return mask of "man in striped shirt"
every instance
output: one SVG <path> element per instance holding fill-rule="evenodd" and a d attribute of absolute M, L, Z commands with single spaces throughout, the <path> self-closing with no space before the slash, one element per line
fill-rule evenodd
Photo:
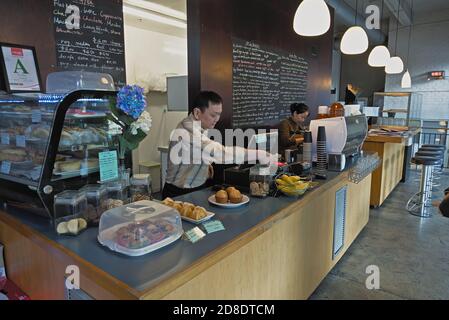
<path fill-rule="evenodd" d="M 222 99 L 217 93 L 209 91 L 203 91 L 194 100 L 193 109 L 189 116 L 181 121 L 170 137 L 166 182 L 162 193 L 163 197 L 174 197 L 196 191 L 207 186 L 207 180 L 213 177 L 212 163 L 235 163 L 236 156 L 240 160 L 253 161 L 259 160 L 262 164 L 274 163 L 277 159 L 277 155 L 271 155 L 263 150 L 250 150 L 237 146 L 229 147 L 210 139 L 207 134 L 209 129 L 213 129 L 219 120 L 222 112 Z"/>

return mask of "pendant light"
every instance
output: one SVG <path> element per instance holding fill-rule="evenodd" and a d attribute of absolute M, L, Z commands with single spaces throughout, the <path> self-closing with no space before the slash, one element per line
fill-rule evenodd
<path fill-rule="evenodd" d="M 407 70 L 404 74 L 401 81 L 401 87 L 404 89 L 408 89 L 412 87 L 412 81 L 410 73 L 408 69 Z M 410 50 L 411 43 L 412 23 L 411 24 L 409 30 L 408 50 L 407 57 L 407 64 L 409 64 Z M 413 0 L 411 0 L 411 13 L 413 19 Z"/>
<path fill-rule="evenodd" d="M 368 60 L 368 64 L 372 67 L 385 67 L 391 56 L 389 51 L 387 47 L 384 45 L 379 45 L 375 47 L 374 47 L 369 56 Z M 381 22 L 382 23 L 383 11 L 384 7 L 384 0 L 382 0 L 381 17 L 380 15 Z M 382 32 L 382 25 L 381 23 L 381 30 Z"/>
<path fill-rule="evenodd" d="M 356 0 L 356 8 L 355 21 L 355 25 L 351 27 L 347 30 L 343 36 L 341 43 L 341 49 L 342 53 L 349 55 L 354 55 L 361 54 L 367 51 L 369 46 L 369 42 L 368 37 L 364 29 L 357 25 L 358 7 L 358 0 Z"/>
<path fill-rule="evenodd" d="M 327 5 L 324 0 L 303 0 L 300 4 L 295 14 L 293 24 L 294 31 L 298 34 L 302 36 L 312 37 L 313 36 L 319 36 L 325 34 L 330 28 L 331 22 L 331 18 L 328 6 Z"/>
<path fill-rule="evenodd" d="M 385 68 L 385 72 L 388 74 L 398 74 L 402 73 L 404 69 L 404 65 L 402 59 L 398 56 L 394 56 L 392 57 L 391 57 L 387 64 Z M 399 18 L 400 10 L 401 0 L 399 0 L 398 5 L 397 23 L 396 34 L 395 51 L 395 55 L 397 54 L 398 33 L 399 27 Z"/>

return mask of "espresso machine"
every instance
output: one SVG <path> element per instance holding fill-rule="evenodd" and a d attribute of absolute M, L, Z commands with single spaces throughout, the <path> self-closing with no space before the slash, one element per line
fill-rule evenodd
<path fill-rule="evenodd" d="M 316 145 L 318 128 L 324 126 L 326 131 L 327 140 L 328 166 L 328 170 L 333 171 L 343 171 L 349 158 L 360 154 L 364 142 L 368 133 L 368 126 L 367 117 L 364 115 L 355 115 L 357 116 L 328 118 L 316 120 L 312 120 L 310 124 L 310 130 L 312 133 L 312 138 L 313 142 L 312 151 L 314 161 L 316 161 L 317 155 L 317 149 Z"/>

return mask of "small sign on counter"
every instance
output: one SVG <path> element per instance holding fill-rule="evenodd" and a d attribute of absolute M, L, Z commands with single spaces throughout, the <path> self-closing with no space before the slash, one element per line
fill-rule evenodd
<path fill-rule="evenodd" d="M 203 223 L 203 225 L 206 230 L 208 234 L 225 230 L 224 226 L 222 222 L 218 220 L 212 220 L 214 221 L 210 221 Z"/>
<path fill-rule="evenodd" d="M 190 242 L 195 243 L 207 235 L 198 227 L 196 227 L 186 232 L 185 231 L 185 235 Z"/>
<path fill-rule="evenodd" d="M 100 173 L 100 178 L 101 182 L 104 182 L 116 179 L 118 178 L 118 170 L 117 151 L 113 150 L 115 151 L 107 151 L 98 153 L 99 157 Z"/>

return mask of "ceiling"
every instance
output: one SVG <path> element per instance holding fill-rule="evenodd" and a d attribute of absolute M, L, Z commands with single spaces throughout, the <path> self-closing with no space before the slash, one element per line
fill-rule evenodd
<path fill-rule="evenodd" d="M 430 12 L 444 11 L 449 10 L 449 0 L 413 0 L 413 5 L 415 14 L 432 13 Z M 362 9 L 371 4 L 377 5 L 381 7 L 382 0 L 358 0 L 359 14 L 363 13 Z M 355 9 L 357 0 L 342 0 L 346 3 Z M 383 18 L 391 17 L 391 12 L 387 9 L 387 5 L 385 4 L 384 14 Z M 401 0 L 401 4 L 407 3 L 405 4 L 410 7 L 412 0 Z M 389 0 L 383 0 L 386 2 L 393 2 L 395 1 Z"/>
<path fill-rule="evenodd" d="M 420 14 L 433 12 L 438 11 L 448 11 L 449 9 L 449 1 L 447 0 L 414 0 L 413 2 L 414 10 L 415 12 Z"/>
<path fill-rule="evenodd" d="M 384 5 L 382 20 L 383 18 L 382 28 L 383 34 L 386 31 L 389 18 L 397 16 L 396 8 L 398 7 L 399 0 L 341 0 L 354 10 L 355 10 L 357 2 L 358 6 L 358 11 L 359 19 L 366 16 L 364 8 L 372 4 L 376 5 L 380 8 Z M 413 0 L 413 17 L 419 17 L 420 22 L 427 21 L 427 17 L 431 18 L 436 13 L 448 12 L 449 16 L 449 0 Z M 411 19 L 410 9 L 412 0 L 400 0 L 402 9 L 403 8 L 407 8 L 407 13 L 401 9 L 401 14 L 400 25 L 408 26 L 412 20 L 408 19 L 405 19 L 406 15 Z M 336 16 L 334 33 L 337 35 L 344 33 L 349 26 L 347 21 L 341 19 L 337 13 Z"/>
<path fill-rule="evenodd" d="M 418 14 L 428 13 L 436 11 L 449 11 L 449 0 L 413 0 L 414 11 Z M 187 0 L 146 0 L 186 13 L 186 4 Z M 382 0 L 358 0 L 359 10 L 360 14 L 362 6 L 365 7 L 370 4 L 376 4 L 380 6 Z M 356 0 L 343 0 L 349 5 L 355 9 L 356 4 Z M 384 18 L 388 17 L 391 13 L 386 9 L 384 13 Z M 406 2 L 411 3 L 411 0 L 401 0 Z"/>
<path fill-rule="evenodd" d="M 148 0 L 148 1 L 165 6 L 175 10 L 182 11 L 180 12 L 186 13 L 186 4 L 187 0 Z"/>

